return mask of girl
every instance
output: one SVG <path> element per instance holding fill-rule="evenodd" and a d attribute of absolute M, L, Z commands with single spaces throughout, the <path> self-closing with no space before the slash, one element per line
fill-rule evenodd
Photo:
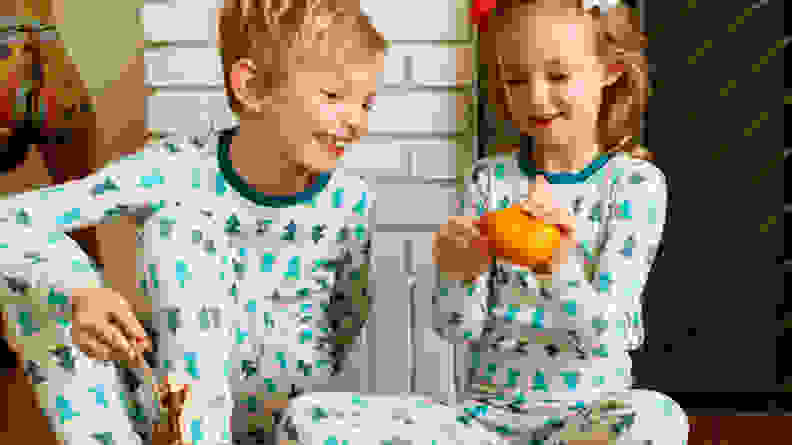
<path fill-rule="evenodd" d="M 510 120 L 522 134 L 533 138 L 534 146 L 478 162 L 467 187 L 463 217 L 452 218 L 435 237 L 435 259 L 442 276 L 435 299 L 435 331 L 452 342 L 471 345 L 467 408 L 469 417 L 517 443 L 625 443 L 684 444 L 688 434 L 687 416 L 675 402 L 657 392 L 632 390 L 629 350 L 638 348 L 644 340 L 640 296 L 660 240 L 666 212 L 666 184 L 662 172 L 647 160 L 650 156 L 629 139 L 637 136 L 647 94 L 647 63 L 639 51 L 647 46 L 645 36 L 637 30 L 637 19 L 627 7 L 589 8 L 574 0 L 500 0 L 481 35 L 481 57 L 488 70 L 490 99 L 500 118 Z M 474 219 L 485 211 L 501 209 L 518 202 L 526 213 L 562 227 L 564 240 L 546 270 L 531 270 L 498 258 L 492 260 L 488 240 L 480 238 Z"/>

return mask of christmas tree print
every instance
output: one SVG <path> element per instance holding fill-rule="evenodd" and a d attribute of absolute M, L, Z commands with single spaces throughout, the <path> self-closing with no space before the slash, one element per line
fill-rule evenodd
<path fill-rule="evenodd" d="M 591 222 L 598 223 L 602 221 L 602 210 L 603 205 L 601 201 L 599 201 L 592 207 L 589 219 Z"/>
<path fill-rule="evenodd" d="M 505 196 L 500 200 L 499 200 L 497 208 L 498 210 L 502 210 L 508 208 L 510 205 L 510 200 L 509 196 Z"/>
<path fill-rule="evenodd" d="M 353 210 L 356 214 L 360 216 L 364 216 L 365 211 L 367 207 L 367 196 L 366 192 L 362 192 L 362 197 L 358 202 L 353 208 Z"/>
<path fill-rule="evenodd" d="M 28 213 L 23 209 L 19 209 L 16 214 L 16 223 L 20 225 L 30 225 L 32 221 L 32 219 Z"/>
<path fill-rule="evenodd" d="M 138 185 L 138 187 L 146 189 L 150 189 L 156 185 L 164 185 L 165 179 L 161 174 L 159 168 L 154 168 L 151 175 L 145 175 L 140 177 L 140 182 Z"/>
<path fill-rule="evenodd" d="M 618 252 L 627 258 L 631 258 L 633 255 L 633 250 L 636 244 L 635 239 L 635 235 L 630 235 L 625 241 L 624 247 Z"/>
<path fill-rule="evenodd" d="M 312 231 L 312 239 L 316 245 L 319 241 L 325 237 L 325 236 L 323 232 L 327 229 L 327 225 L 323 224 L 318 226 L 318 224 L 313 226 Z"/>
<path fill-rule="evenodd" d="M 572 207 L 573 215 L 576 216 L 579 214 L 582 209 L 583 198 L 581 197 L 577 197 L 574 201 Z"/>
<path fill-rule="evenodd" d="M 231 214 L 226 222 L 224 231 L 228 234 L 240 234 L 240 222 L 238 218 L 235 214 Z"/>
<path fill-rule="evenodd" d="M 257 235 L 261 235 L 269 232 L 270 231 L 270 227 L 272 224 L 272 220 L 270 219 L 257 219 L 256 222 L 256 233 Z"/>
<path fill-rule="evenodd" d="M 120 190 L 119 186 L 115 184 L 111 178 L 108 176 L 102 184 L 98 184 L 92 188 L 90 192 L 93 197 L 96 197 L 105 193 L 109 191 L 116 191 Z"/>
<path fill-rule="evenodd" d="M 631 175 L 629 179 L 630 184 L 634 184 L 635 185 L 640 184 L 646 180 L 646 178 L 639 173 L 636 172 Z"/>
<path fill-rule="evenodd" d="M 176 220 L 172 218 L 166 217 L 162 217 L 159 219 L 160 229 L 160 235 L 161 239 L 166 240 L 171 240 L 172 228 L 176 224 Z"/>
<path fill-rule="evenodd" d="M 293 219 L 292 219 L 289 224 L 284 227 L 284 231 L 281 236 L 281 240 L 286 241 L 295 241 L 295 237 L 297 229 L 297 227 Z"/>

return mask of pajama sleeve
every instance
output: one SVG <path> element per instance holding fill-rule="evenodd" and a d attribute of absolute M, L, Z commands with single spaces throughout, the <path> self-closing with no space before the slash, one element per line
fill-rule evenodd
<path fill-rule="evenodd" d="M 554 298 L 544 307 L 544 329 L 566 331 L 570 341 L 576 344 L 587 355 L 607 357 L 607 348 L 611 346 L 634 350 L 643 342 L 644 332 L 641 323 L 641 296 L 660 241 L 665 220 L 667 196 L 665 177 L 657 167 L 645 161 L 631 161 L 633 168 L 614 182 L 610 202 L 610 214 L 607 219 L 605 240 L 598 254 L 581 245 L 570 254 L 568 260 L 553 274 L 551 294 Z M 593 274 L 590 281 L 586 277 L 584 266 L 592 262 Z"/>
<path fill-rule="evenodd" d="M 463 343 L 474 342 L 480 339 L 488 322 L 492 318 L 487 310 L 488 272 L 482 274 L 475 280 L 469 282 L 447 279 L 443 274 L 438 272 L 437 283 L 433 295 L 433 328 L 438 335 L 453 343 Z M 488 165 L 483 162 L 474 166 L 472 174 L 466 181 L 463 197 L 458 203 L 458 209 L 463 215 L 477 217 L 482 215 L 490 208 L 490 173 Z"/>
<path fill-rule="evenodd" d="M 7 197 L 0 202 L 0 277 L 33 287 L 50 288 L 52 294 L 63 295 L 65 287 L 94 287 L 99 285 L 97 271 L 89 258 L 65 232 L 98 223 L 110 216 L 127 209 L 155 209 L 162 204 L 165 182 L 158 169 L 171 159 L 157 146 L 152 146 L 148 151 L 129 156 L 84 179 Z M 51 296 L 49 303 L 67 304 L 59 297 Z"/>
<path fill-rule="evenodd" d="M 144 230 L 144 279 L 146 291 L 152 302 L 152 339 L 155 347 L 153 368 L 156 379 L 161 383 L 166 375 L 170 383 L 190 385 L 191 400 L 185 407 L 182 427 L 188 443 L 230 444 L 230 421 L 233 403 L 229 384 L 230 354 L 235 333 L 241 336 L 232 323 L 237 315 L 235 305 L 222 303 L 229 300 L 230 283 L 233 278 L 232 263 L 221 246 L 214 247 L 210 240 L 219 239 L 211 227 L 186 224 L 173 224 L 172 230 Z M 158 227 L 165 222 L 176 223 L 178 219 L 195 218 L 186 208 L 184 211 L 170 211 L 167 217 L 156 216 L 148 223 Z M 152 401 L 153 394 L 144 394 L 144 400 Z M 145 390 L 150 391 L 151 385 L 144 385 Z"/>
<path fill-rule="evenodd" d="M 23 231 L 47 238 L 52 246 L 63 238 L 60 234 L 100 223 L 117 214 L 133 214 L 146 210 L 155 211 L 165 205 L 164 197 L 174 193 L 174 189 L 180 185 L 180 178 L 166 177 L 166 172 L 172 169 L 179 157 L 167 152 L 160 145 L 151 145 L 142 151 L 113 162 L 97 172 L 85 178 L 12 196 L 0 201 L 0 240 L 14 245 L 14 235 Z"/>
<path fill-rule="evenodd" d="M 369 190 L 363 192 L 354 209 L 355 214 L 350 221 L 352 224 L 347 226 L 349 230 L 342 236 L 344 239 L 341 259 L 338 263 L 337 276 L 332 292 L 326 320 L 322 324 L 327 331 L 327 340 L 334 365 L 334 373 L 341 372 L 350 352 L 359 346 L 361 332 L 368 318 L 370 304 L 368 287 L 371 270 L 372 228 L 374 224 L 372 210 L 376 201 L 373 191 Z"/>

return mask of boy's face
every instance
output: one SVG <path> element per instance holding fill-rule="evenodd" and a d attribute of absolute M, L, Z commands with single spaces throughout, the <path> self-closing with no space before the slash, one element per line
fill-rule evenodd
<path fill-rule="evenodd" d="M 262 145 L 259 150 L 275 150 L 290 161 L 298 164 L 313 172 L 333 170 L 343 153 L 342 144 L 356 142 L 368 132 L 368 115 L 373 107 L 378 77 L 384 67 L 384 54 L 371 55 L 367 50 L 360 48 L 359 39 L 353 32 L 337 27 L 331 29 L 328 38 L 320 44 L 323 49 L 324 56 L 316 57 L 316 51 L 310 51 L 302 62 L 291 62 L 288 79 L 281 86 L 271 93 L 272 105 L 263 107 L 264 113 L 259 122 L 252 122 L 244 127 L 244 132 L 252 131 L 262 136 Z"/>
<path fill-rule="evenodd" d="M 506 105 L 511 111 L 515 126 L 523 133 L 534 136 L 540 145 L 569 144 L 578 135 L 585 135 L 592 132 L 596 124 L 604 86 L 615 81 L 616 77 L 606 79 L 604 67 L 594 53 L 593 24 L 588 17 L 582 17 L 570 11 L 525 6 L 514 10 L 514 15 L 496 35 L 496 51 L 502 63 L 500 76 L 511 99 Z M 534 118 L 554 118 L 542 126 Z"/>

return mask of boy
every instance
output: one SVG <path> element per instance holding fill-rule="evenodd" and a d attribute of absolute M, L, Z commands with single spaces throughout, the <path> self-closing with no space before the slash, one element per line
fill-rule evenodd
<path fill-rule="evenodd" d="M 231 377 L 241 388 L 258 389 L 265 383 L 276 399 L 300 393 L 337 370 L 345 344 L 362 326 L 349 286 L 365 271 L 369 249 L 368 210 L 374 200 L 362 179 L 333 171 L 346 143 L 356 142 L 365 132 L 379 72 L 383 70 L 385 41 L 362 14 L 357 2 L 296 2 L 279 11 L 230 0 L 219 16 L 219 38 L 230 105 L 239 114 L 240 125 L 211 138 L 206 145 L 164 143 L 147 147 L 141 154 L 129 156 L 84 179 L 11 198 L 0 203 L 0 274 L 17 285 L 50 288 L 49 303 L 61 305 L 93 285 L 96 275 L 86 257 L 62 232 L 97 223 L 114 214 L 145 216 L 145 283 L 152 302 L 155 375 L 160 383 L 187 388 L 188 401 L 180 421 L 183 443 L 230 443 Z M 58 431 L 76 443 L 113 439 L 117 443 L 140 443 L 117 413 L 125 396 L 107 364 L 90 361 L 73 345 L 67 315 L 62 318 L 62 347 L 52 352 L 58 366 L 48 371 L 51 422 Z M 142 381 L 141 361 L 133 370 Z"/>

